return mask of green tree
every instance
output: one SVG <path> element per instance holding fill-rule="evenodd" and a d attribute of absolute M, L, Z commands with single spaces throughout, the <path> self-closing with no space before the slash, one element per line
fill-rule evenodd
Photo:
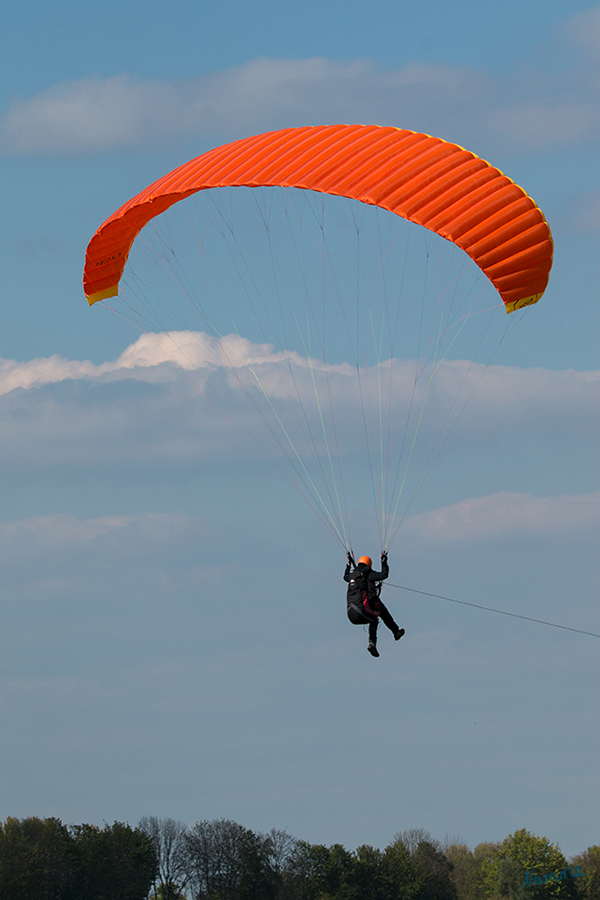
<path fill-rule="evenodd" d="M 353 900 L 356 894 L 354 883 L 356 871 L 356 859 L 354 855 L 340 844 L 335 844 L 327 848 L 323 858 L 323 866 L 318 881 L 320 892 L 319 897 L 325 900 Z"/>
<path fill-rule="evenodd" d="M 357 900 L 387 900 L 390 892 L 390 886 L 384 864 L 384 854 L 378 849 L 368 845 L 361 845 L 350 858 L 350 865 L 346 878 L 346 884 Z"/>
<path fill-rule="evenodd" d="M 141 829 L 133 829 L 128 825 L 116 821 L 112 826 L 106 825 L 102 830 L 93 825 L 84 824 L 72 827 L 75 849 L 76 867 L 75 900 L 145 900 L 153 883 L 157 865 L 156 857 L 151 839 Z"/>
<path fill-rule="evenodd" d="M 546 837 L 539 837 L 522 828 L 508 837 L 494 849 L 490 859 L 484 863 L 486 894 L 492 898 L 510 898 L 510 900 L 549 900 L 553 898 L 564 900 L 578 896 L 575 881 L 566 870 L 568 865 L 558 846 L 550 843 Z"/>
<path fill-rule="evenodd" d="M 415 900 L 456 900 L 457 892 L 456 887 L 451 877 L 452 865 L 441 850 L 429 841 L 424 840 L 419 843 L 411 855 L 413 862 L 416 867 L 419 886 L 415 896 Z"/>
<path fill-rule="evenodd" d="M 0 900 L 62 900 L 67 896 L 72 875 L 72 840 L 68 829 L 56 818 L 41 819 L 32 817 L 21 820 L 9 817 L 4 824 L 0 823 Z"/>
<path fill-rule="evenodd" d="M 572 860 L 571 865 L 575 867 L 579 866 L 580 872 L 585 873 L 576 878 L 577 892 L 579 897 L 585 900 L 600 900 L 600 845 L 590 846 L 584 853 L 577 856 Z"/>
<path fill-rule="evenodd" d="M 451 877 L 452 865 L 446 858 L 439 843 L 432 838 L 430 834 L 422 829 L 411 829 L 395 835 L 396 844 L 402 844 L 409 853 L 412 866 L 411 882 L 405 887 L 405 893 L 415 900 L 454 900 L 457 896 L 456 887 Z"/>
<path fill-rule="evenodd" d="M 491 895 L 486 869 L 486 864 L 491 860 L 497 845 L 492 843 L 480 843 L 472 853 L 465 844 L 452 844 L 445 849 L 444 854 L 453 867 L 451 873 L 451 877 L 456 887 L 459 900 L 487 900 Z"/>
<path fill-rule="evenodd" d="M 200 821 L 187 832 L 185 839 L 185 863 L 188 880 L 201 900 L 253 900 L 258 897 L 268 900 L 276 895 L 276 880 L 270 865 L 271 846 L 268 838 L 257 834 L 230 820 Z"/>
<path fill-rule="evenodd" d="M 323 845 L 313 845 L 306 841 L 298 840 L 291 853 L 287 865 L 287 869 L 289 881 L 289 896 L 295 900 L 315 900 L 321 895 L 326 883 L 327 866 L 329 859 L 329 852 L 327 847 Z"/>
<path fill-rule="evenodd" d="M 411 900 L 416 897 L 419 887 L 418 870 L 409 850 L 400 837 L 397 838 L 385 848 L 383 863 L 391 890 L 391 895 L 394 899 Z"/>
<path fill-rule="evenodd" d="M 241 841 L 242 875 L 237 896 L 241 900 L 255 900 L 259 897 L 263 900 L 275 900 L 277 892 L 277 880 L 276 875 L 271 866 L 271 846 L 270 839 L 249 829 L 245 829 Z"/>
<path fill-rule="evenodd" d="M 466 844 L 456 843 L 448 846 L 445 850 L 445 856 L 452 865 L 452 871 L 451 876 L 457 890 L 458 897 L 462 900 L 471 900 L 469 880 L 471 873 L 476 867 L 476 861 L 474 855 Z"/>

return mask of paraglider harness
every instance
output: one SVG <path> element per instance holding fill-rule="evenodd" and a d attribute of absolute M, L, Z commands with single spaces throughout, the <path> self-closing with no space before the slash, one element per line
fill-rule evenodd
<path fill-rule="evenodd" d="M 382 588 L 382 583 L 378 582 L 373 585 L 375 597 L 369 598 L 369 592 L 367 582 L 367 572 L 357 569 L 356 564 L 351 554 L 348 552 L 348 562 L 354 566 L 354 570 L 350 573 L 348 606 L 370 621 L 379 617 L 380 613 L 380 596 Z"/>

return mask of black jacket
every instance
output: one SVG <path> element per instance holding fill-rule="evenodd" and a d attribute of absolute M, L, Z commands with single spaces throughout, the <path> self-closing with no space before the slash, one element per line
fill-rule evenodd
<path fill-rule="evenodd" d="M 382 569 L 379 573 L 363 563 L 359 563 L 354 570 L 349 562 L 343 576 L 348 585 L 347 596 L 347 604 L 348 608 L 352 607 L 362 613 L 370 614 L 376 617 L 378 613 L 379 597 L 379 591 L 377 585 L 389 576 L 389 567 L 386 560 L 382 560 Z"/>

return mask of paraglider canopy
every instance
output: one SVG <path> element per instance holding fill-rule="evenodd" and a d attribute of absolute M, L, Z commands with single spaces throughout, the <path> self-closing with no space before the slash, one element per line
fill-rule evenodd
<path fill-rule="evenodd" d="M 553 248 L 549 225 L 533 199 L 501 171 L 464 148 L 436 137 L 394 127 L 335 125 L 283 129 L 219 146 L 173 170 L 124 204 L 96 231 L 87 248 L 83 286 L 90 305 L 102 301 L 142 333 L 134 348 L 148 366 L 169 360 L 179 368 L 200 399 L 199 415 L 190 417 L 202 434 L 204 456 L 211 457 L 210 427 L 215 411 L 261 455 L 270 461 L 305 499 L 340 546 L 349 551 L 354 520 L 366 531 L 365 509 L 372 499 L 383 550 L 389 546 L 505 335 L 523 316 L 513 316 L 498 330 L 498 315 L 537 303 L 548 284 Z M 374 538 L 365 532 L 360 541 L 367 547 Z"/>
<path fill-rule="evenodd" d="M 97 231 L 87 248 L 83 287 L 90 304 L 117 295 L 119 282 L 132 244 L 138 233 L 150 220 L 189 195 L 208 188 L 231 186 L 278 186 L 302 188 L 351 198 L 386 209 L 425 227 L 458 245 L 475 261 L 499 292 L 508 312 L 538 302 L 546 287 L 552 262 L 552 235 L 541 211 L 527 193 L 496 168 L 460 146 L 428 135 L 391 127 L 352 125 L 334 125 L 285 129 L 248 138 L 213 149 L 172 171 L 123 205 Z"/>

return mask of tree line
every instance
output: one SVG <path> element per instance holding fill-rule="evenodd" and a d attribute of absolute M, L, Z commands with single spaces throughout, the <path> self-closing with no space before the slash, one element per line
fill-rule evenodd
<path fill-rule="evenodd" d="M 92 825 L 65 826 L 56 818 L 9 819 L 0 824 L 0 900 L 506 900 L 538 900 L 547 899 L 600 900 L 600 846 L 590 847 L 568 863 L 557 845 L 522 829 L 498 843 L 481 843 L 472 851 L 459 841 L 439 843 L 423 830 L 414 829 L 397 834 L 383 850 L 365 844 L 350 852 L 339 843 L 329 846 L 302 841 L 279 829 L 262 835 L 227 819 L 198 822 L 192 827 L 168 818 L 144 817 L 135 828 L 119 822 L 99 828 Z"/>
<path fill-rule="evenodd" d="M 156 854 L 150 837 L 140 829 L 116 822 L 101 829 L 93 825 L 64 826 L 59 819 L 30 817 L 22 820 L 11 818 L 0 824 L 0 900 L 145 900 L 154 883 L 157 866 Z"/>

